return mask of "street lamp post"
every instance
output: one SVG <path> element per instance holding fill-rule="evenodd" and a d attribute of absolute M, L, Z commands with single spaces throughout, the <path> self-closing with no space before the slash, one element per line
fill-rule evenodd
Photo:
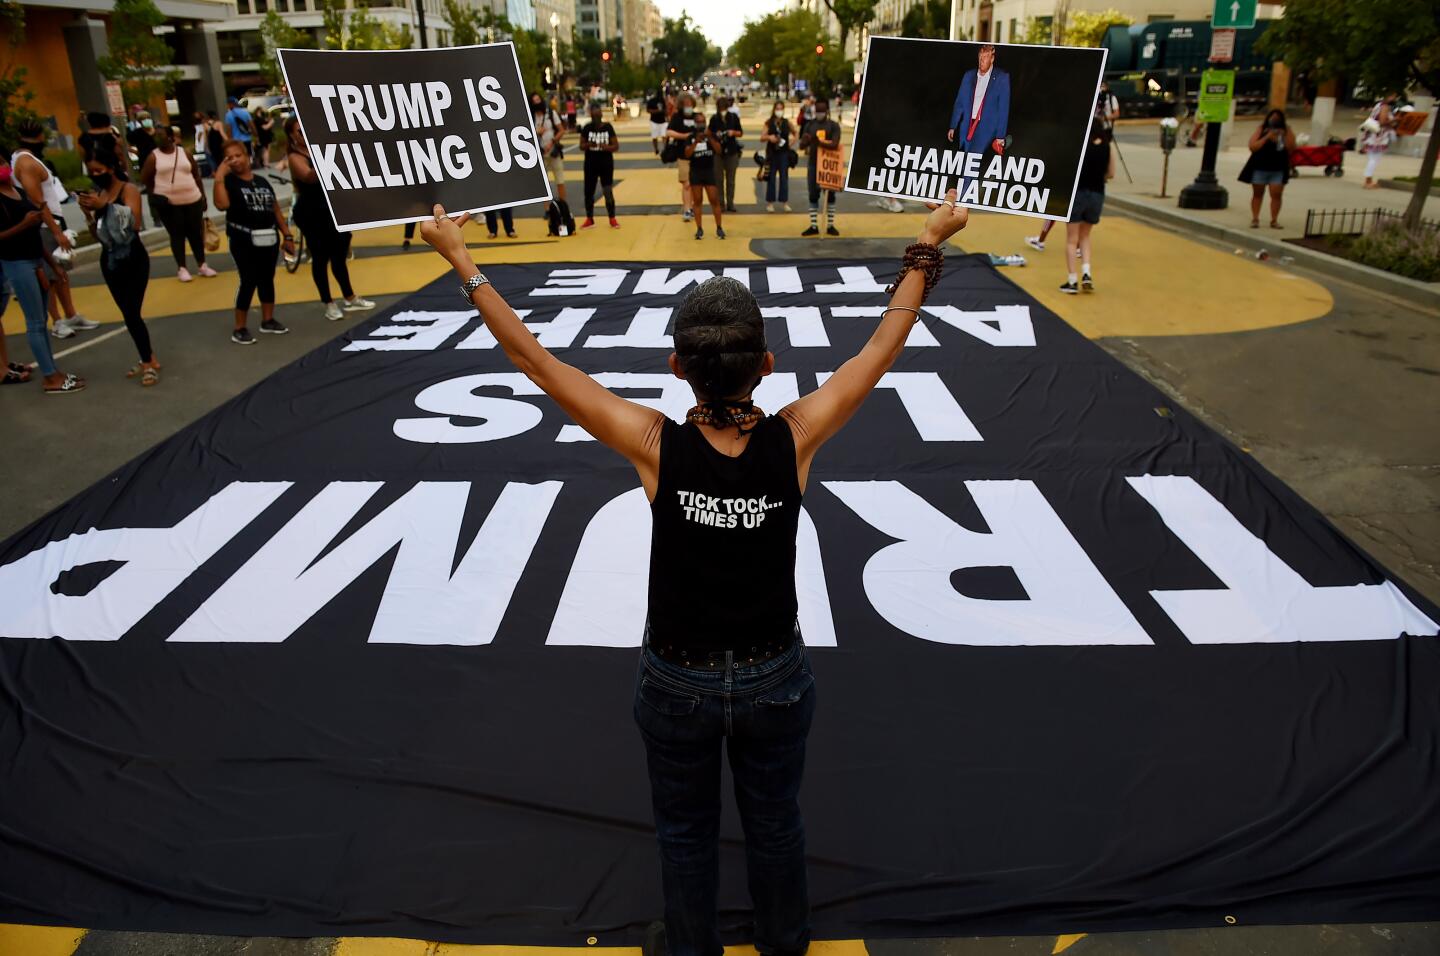
<path fill-rule="evenodd" d="M 557 12 L 552 11 L 549 20 L 551 31 L 552 63 L 552 75 L 557 93 L 560 85 L 558 59 L 558 28 L 560 20 Z"/>

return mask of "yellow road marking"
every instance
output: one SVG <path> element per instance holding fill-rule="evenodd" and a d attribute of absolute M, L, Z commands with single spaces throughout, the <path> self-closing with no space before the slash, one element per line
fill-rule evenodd
<path fill-rule="evenodd" d="M 347 937 L 340 939 L 332 956 L 579 956 L 597 951 L 598 947 L 538 947 L 463 945 L 397 938 Z M 812 941 L 808 952 L 814 956 L 869 956 L 863 940 Z M 600 950 L 607 956 L 640 956 L 640 947 L 606 947 Z M 758 956 L 752 945 L 725 947 L 726 956 Z"/>
<path fill-rule="evenodd" d="M 1052 951 L 1052 956 L 1062 953 L 1068 949 L 1081 939 L 1087 935 L 1086 933 L 1062 935 L 1057 937 L 1054 947 Z"/>
<path fill-rule="evenodd" d="M 62 927 L 47 927 L 0 923 L 0 954 L 7 956 L 71 956 L 84 938 L 88 930 Z"/>

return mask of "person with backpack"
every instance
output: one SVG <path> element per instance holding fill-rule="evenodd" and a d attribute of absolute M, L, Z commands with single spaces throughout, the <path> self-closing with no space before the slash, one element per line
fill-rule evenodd
<path fill-rule="evenodd" d="M 733 109 L 734 99 L 728 95 L 717 97 L 717 111 L 709 122 L 710 129 L 721 145 L 716 173 L 716 182 L 721 204 L 725 212 L 737 212 L 735 205 L 735 184 L 743 148 L 740 138 L 745 134 L 737 111 Z"/>
<path fill-rule="evenodd" d="M 85 164 L 94 189 L 78 196 L 91 232 L 103 248 L 100 263 L 103 278 L 118 308 L 139 355 L 139 362 L 126 373 L 129 378 L 139 377 L 141 386 L 149 387 L 159 383 L 160 364 L 154 354 L 148 328 L 141 315 L 150 273 L 150 259 L 139 234 L 143 226 L 140 189 L 118 176 L 118 167 L 110 157 L 98 155 Z"/>
<path fill-rule="evenodd" d="M 614 154 L 619 148 L 618 136 L 612 124 L 603 120 L 603 112 L 599 102 L 593 102 L 589 109 L 590 120 L 580 132 L 580 143 L 584 156 L 584 194 L 586 218 L 581 228 L 590 228 L 594 226 L 595 191 L 597 183 L 603 191 L 606 211 L 611 228 L 619 228 L 619 223 L 616 217 L 613 188 L 614 176 Z"/>
<path fill-rule="evenodd" d="M 545 167 L 555 185 L 555 195 L 559 200 L 566 201 L 566 192 L 563 153 L 563 140 L 566 134 L 564 122 L 555 110 L 547 106 L 538 96 L 531 101 L 532 117 L 537 138 Z"/>
<path fill-rule="evenodd" d="M 774 212 L 777 199 L 786 213 L 792 210 L 788 202 L 788 181 L 790 166 L 789 160 L 794 130 L 785 115 L 785 104 L 777 100 L 773 107 L 772 114 L 766 121 L 760 139 L 765 143 L 766 175 L 766 212 Z"/>
<path fill-rule="evenodd" d="M 630 711 L 645 749 L 664 904 L 664 937 L 646 950 L 685 956 L 721 956 L 717 915 L 722 769 L 727 752 L 746 841 L 748 885 L 754 906 L 755 947 L 761 954 L 804 954 L 811 937 L 804 824 L 800 804 L 808 735 L 817 709 L 816 681 L 797 619 L 795 556 L 801 508 L 816 454 L 850 420 L 900 355 L 944 266 L 940 245 L 965 226 L 968 216 L 951 191 L 923 222 L 917 242 L 906 249 L 888 304 L 867 344 L 822 385 L 769 416 L 752 401 L 757 385 L 776 368 L 760 307 L 747 286 L 730 277 L 712 277 L 692 289 L 676 310 L 669 370 L 689 384 L 696 400 L 682 424 L 645 405 L 622 398 L 545 348 L 473 263 L 461 230 L 469 215 L 452 220 L 438 204 L 421 227 L 421 236 L 452 266 L 468 304 L 475 307 L 509 360 L 581 427 L 632 465 L 652 513 L 648 607 Z"/>
<path fill-rule="evenodd" d="M 227 139 L 241 143 L 247 151 L 251 150 L 254 137 L 254 120 L 252 114 L 240 104 L 236 97 L 232 96 L 227 99 L 228 109 L 225 115 L 224 120 L 227 133 Z"/>

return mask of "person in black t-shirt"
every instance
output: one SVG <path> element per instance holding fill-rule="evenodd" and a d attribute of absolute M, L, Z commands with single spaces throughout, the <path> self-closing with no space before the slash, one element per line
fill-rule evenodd
<path fill-rule="evenodd" d="M 665 100 L 658 89 L 646 100 L 645 107 L 648 112 L 652 144 L 655 154 L 659 155 L 662 144 L 666 137 L 667 120 Z"/>
<path fill-rule="evenodd" d="M 119 135 L 107 114 L 96 111 L 86 114 L 87 129 L 78 136 L 78 143 L 83 163 L 107 155 L 114 160 L 106 165 L 116 169 L 120 178 L 128 180 L 129 176 L 128 150 L 121 148 Z"/>
<path fill-rule="evenodd" d="M 710 130 L 720 143 L 716 181 L 721 203 L 726 212 L 735 212 L 735 182 L 743 149 L 740 139 L 744 132 L 738 114 L 731 111 L 733 100 L 728 96 L 717 97 L 717 111 L 709 121 Z"/>
<path fill-rule="evenodd" d="M 667 139 L 675 141 L 682 152 L 676 163 L 682 201 L 682 217 L 685 222 L 691 221 L 696 215 L 691 187 L 691 154 L 688 148 L 693 141 L 697 131 L 704 128 L 703 118 L 696 115 L 695 98 L 687 92 L 679 98 L 678 106 L 670 120 L 666 132 Z"/>
<path fill-rule="evenodd" d="M 716 182 L 716 167 L 722 144 L 710 126 L 697 119 L 692 121 L 691 133 L 685 143 L 684 154 L 689 164 L 689 180 L 696 227 L 695 236 L 697 240 L 703 238 L 703 215 L 704 201 L 708 197 L 715 223 L 717 238 L 726 239 L 722 221 L 722 212 Z M 685 109 L 693 111 L 693 97 Z"/>
<path fill-rule="evenodd" d="M 1066 232 L 1066 264 L 1068 272 L 1067 281 L 1059 288 L 1062 293 L 1075 294 L 1079 291 L 1094 292 L 1091 264 L 1091 233 L 1103 210 L 1105 182 L 1114 176 L 1114 162 L 1110 130 L 1096 126 L 1091 133 L 1091 137 L 1081 161 L 1076 191 Z M 1077 250 L 1082 263 L 1082 270 L 1078 284 L 1074 266 Z"/>
<path fill-rule="evenodd" d="M 589 108 L 590 121 L 580 130 L 581 148 L 584 155 L 584 191 L 586 218 L 581 228 L 594 227 L 593 211 L 597 181 L 602 188 L 607 215 L 612 228 L 620 227 L 615 212 L 613 189 L 614 175 L 614 154 L 619 148 L 618 136 L 612 124 L 602 120 L 603 112 L 599 103 L 592 103 Z"/>
<path fill-rule="evenodd" d="M 654 952 L 721 954 L 717 915 L 722 756 L 727 751 L 746 840 L 748 884 L 754 902 L 755 949 L 766 954 L 804 954 L 811 934 L 803 821 L 799 803 L 807 738 L 816 708 L 815 682 L 797 620 L 796 543 L 802 500 L 816 453 L 853 415 L 901 353 L 944 261 L 938 246 L 966 225 L 967 215 L 952 191 L 924 222 L 917 243 L 908 248 L 889 304 L 867 344 L 819 387 L 768 417 L 752 399 L 775 365 L 758 302 L 745 285 L 729 277 L 714 277 L 693 288 L 677 309 L 669 370 L 689 384 L 697 402 L 680 424 L 654 409 L 620 397 L 548 351 L 476 268 L 461 231 L 469 215 L 452 220 L 438 204 L 420 234 L 456 270 L 465 296 L 514 365 L 587 432 L 633 465 L 652 514 L 647 620 L 631 710 L 645 746 L 667 921 L 646 933 Z"/>
<path fill-rule="evenodd" d="M 810 237 L 819 235 L 818 218 L 819 204 L 822 192 L 817 182 L 817 170 L 820 150 L 836 151 L 840 149 L 841 130 L 839 124 L 830 118 L 828 99 L 820 99 L 814 103 L 812 117 L 805 122 L 800 135 L 800 147 L 807 152 L 807 172 L 809 227 L 800 235 Z M 830 236 L 838 236 L 839 232 L 835 225 L 836 192 L 830 189 L 827 196 L 826 219 L 826 233 Z"/>
<path fill-rule="evenodd" d="M 248 311 L 255 293 L 259 293 L 262 316 L 260 330 L 265 333 L 284 334 L 290 330 L 274 318 L 275 299 L 274 278 L 278 253 L 282 246 L 287 256 L 296 254 L 293 239 L 273 188 L 265 178 L 253 172 L 248 142 L 230 140 L 225 143 L 224 157 L 216 171 L 213 189 L 215 207 L 225 212 L 230 248 L 240 279 L 235 308 L 235 324 L 231 338 L 236 344 L 249 345 L 256 341 L 247 326 Z"/>

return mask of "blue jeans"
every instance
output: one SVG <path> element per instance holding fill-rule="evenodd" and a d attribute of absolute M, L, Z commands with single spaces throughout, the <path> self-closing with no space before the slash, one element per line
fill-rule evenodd
<path fill-rule="evenodd" d="M 645 744 L 661 861 L 668 956 L 722 956 L 717 924 L 722 739 L 728 752 L 746 847 L 748 887 L 754 907 L 754 945 L 762 956 L 801 956 L 810 945 L 810 929 L 803 826 L 798 799 L 803 773 L 806 740 L 816 705 L 813 675 L 803 642 L 773 659 L 748 667 L 728 662 L 710 672 L 668 664 L 647 648 L 642 651 L 633 710 Z"/>
<path fill-rule="evenodd" d="M 788 158 L 784 151 L 776 154 L 774 159 L 769 165 L 766 182 L 766 203 L 772 203 L 778 201 L 782 203 L 788 203 L 789 188 L 788 184 L 789 174 Z M 778 177 L 778 199 L 777 194 L 776 183 Z"/>
<path fill-rule="evenodd" d="M 42 375 L 47 376 L 53 375 L 56 370 L 47 333 L 45 299 L 36 273 L 43 263 L 37 259 L 21 260 L 0 260 L 0 265 L 5 279 L 9 284 L 25 318 L 27 340 Z"/>

